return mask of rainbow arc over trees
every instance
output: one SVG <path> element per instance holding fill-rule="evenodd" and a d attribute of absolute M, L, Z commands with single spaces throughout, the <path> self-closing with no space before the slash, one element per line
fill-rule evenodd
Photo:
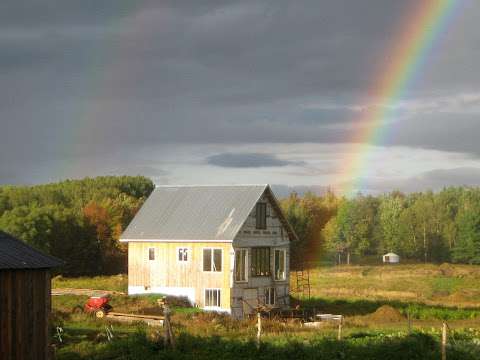
<path fill-rule="evenodd" d="M 392 46 L 385 53 L 384 62 L 377 71 L 379 77 L 375 78 L 370 88 L 367 92 L 368 98 L 373 100 L 376 105 L 366 108 L 355 122 L 359 129 L 349 141 L 355 144 L 351 158 L 346 161 L 340 172 L 343 179 L 339 182 L 341 192 L 347 195 L 353 195 L 364 187 L 368 172 L 372 153 L 370 145 L 380 145 L 389 137 L 389 123 L 393 120 L 395 107 L 414 86 L 429 59 L 433 49 L 441 39 L 451 23 L 453 18 L 468 0 L 421 0 L 414 1 L 401 18 L 391 42 Z"/>

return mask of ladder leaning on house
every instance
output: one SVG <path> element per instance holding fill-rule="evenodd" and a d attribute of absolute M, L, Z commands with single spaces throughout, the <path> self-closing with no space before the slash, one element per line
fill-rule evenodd
<path fill-rule="evenodd" d="M 309 268 L 302 263 L 299 269 L 296 270 L 296 276 L 295 287 L 291 291 L 298 297 L 310 299 L 311 293 Z"/>

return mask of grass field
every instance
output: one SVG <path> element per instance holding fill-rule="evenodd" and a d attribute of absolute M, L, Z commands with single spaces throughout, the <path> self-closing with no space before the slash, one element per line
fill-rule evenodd
<path fill-rule="evenodd" d="M 86 296 L 53 296 L 54 322 L 63 329 L 62 342 L 55 338 L 58 359 L 195 359 L 220 358 L 283 359 L 290 358 L 345 359 L 438 359 L 441 321 L 447 319 L 450 329 L 448 359 L 480 359 L 480 267 L 443 265 L 401 265 L 397 266 L 350 266 L 313 269 L 311 273 L 312 299 L 297 299 L 304 308 L 314 308 L 320 312 L 346 315 L 343 341 L 336 341 L 336 324 L 329 324 L 315 329 L 303 327 L 294 323 L 287 324 L 264 320 L 262 346 L 258 350 L 254 343 L 256 329 L 254 320 L 236 321 L 225 315 L 201 312 L 197 309 L 175 306 L 172 320 L 177 340 L 177 350 L 164 349 L 160 329 L 148 327 L 140 323 L 129 324 L 111 323 L 106 320 L 96 320 L 84 314 L 71 314 L 71 308 L 86 301 Z M 69 279 L 58 277 L 53 280 L 53 287 L 98 289 L 126 291 L 127 277 L 119 275 L 108 277 L 82 278 Z M 157 296 L 133 296 L 113 295 L 111 303 L 117 311 L 150 314 L 158 314 L 160 310 L 156 304 Z M 407 312 L 413 320 L 413 333 L 407 333 Z M 107 334 L 113 329 L 114 338 L 109 340 Z"/>
<path fill-rule="evenodd" d="M 327 267 L 312 269 L 310 275 L 312 292 L 312 296 L 326 298 L 356 299 L 389 300 L 412 302 L 419 302 L 432 305 L 468 307 L 480 307 L 480 266 L 442 264 L 442 265 L 424 264 L 418 265 L 361 266 L 349 266 Z"/>

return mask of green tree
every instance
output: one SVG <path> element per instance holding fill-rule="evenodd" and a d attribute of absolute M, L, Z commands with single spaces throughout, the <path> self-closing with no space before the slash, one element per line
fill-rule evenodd
<path fill-rule="evenodd" d="M 380 244 L 380 252 L 397 251 L 401 246 L 401 235 L 400 218 L 403 208 L 404 199 L 402 194 L 391 194 L 390 195 L 386 195 L 381 198 L 379 210 L 380 215 L 379 218 L 382 234 L 382 238 Z"/>
<path fill-rule="evenodd" d="M 453 250 L 453 261 L 475 264 L 480 264 L 480 195 L 478 191 L 469 191 L 465 197 L 465 203 L 459 212 L 456 220 L 458 228 L 458 239 Z"/>

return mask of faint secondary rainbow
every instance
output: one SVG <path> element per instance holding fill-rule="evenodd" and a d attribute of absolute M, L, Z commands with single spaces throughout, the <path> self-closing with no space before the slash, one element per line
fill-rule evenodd
<path fill-rule="evenodd" d="M 367 92 L 368 98 L 373 100 L 376 105 L 366 109 L 356 121 L 360 128 L 349 141 L 355 144 L 351 151 L 352 155 L 341 169 L 341 176 L 340 185 L 342 193 L 349 195 L 361 190 L 368 175 L 370 161 L 372 154 L 371 145 L 379 145 L 389 137 L 389 121 L 392 120 L 393 112 L 398 103 L 414 85 L 429 58 L 435 45 L 441 38 L 459 8 L 467 0 L 421 0 L 414 1 L 400 21 L 391 41 L 392 45 L 384 55 L 384 62 L 376 72 L 381 75 L 373 82 L 371 87 Z"/>

